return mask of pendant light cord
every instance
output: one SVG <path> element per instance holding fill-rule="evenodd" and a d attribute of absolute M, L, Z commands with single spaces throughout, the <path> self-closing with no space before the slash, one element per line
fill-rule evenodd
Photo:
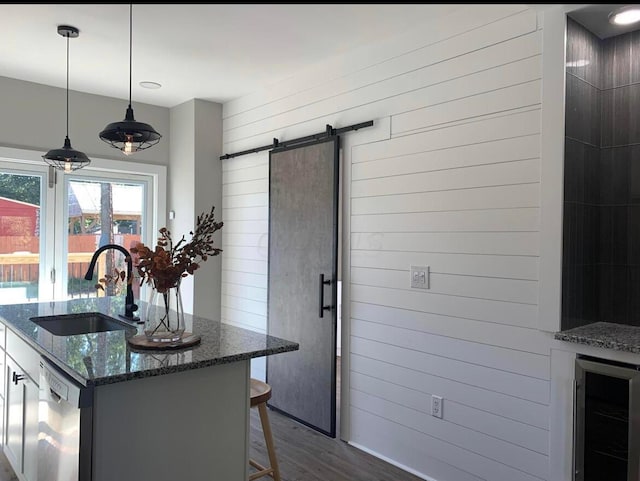
<path fill-rule="evenodd" d="M 129 19 L 129 104 L 123 121 L 110 123 L 99 135 L 100 139 L 117 149 L 122 151 L 125 155 L 129 155 L 141 150 L 144 150 L 158 143 L 162 135 L 157 132 L 148 124 L 135 121 L 132 105 L 132 90 L 133 77 L 132 64 L 133 50 L 132 46 L 133 40 L 132 12 L 133 4 L 130 2 Z"/>
<path fill-rule="evenodd" d="M 66 85 L 66 136 L 68 139 L 69 127 L 69 34 L 68 31 L 66 35 L 67 41 L 67 69 L 66 76 L 67 74 Z"/>
<path fill-rule="evenodd" d="M 68 173 L 82 168 L 90 164 L 91 160 L 83 152 L 73 149 L 69 137 L 70 113 L 70 91 L 69 87 L 70 83 L 70 39 L 79 37 L 79 29 L 69 25 L 57 25 L 57 34 L 66 38 L 66 132 L 63 147 L 55 149 L 51 149 L 41 157 L 51 168 L 60 170 Z"/>
<path fill-rule="evenodd" d="M 131 107 L 132 89 L 132 3 L 130 3 L 130 78 L 129 99 L 129 107 Z"/>

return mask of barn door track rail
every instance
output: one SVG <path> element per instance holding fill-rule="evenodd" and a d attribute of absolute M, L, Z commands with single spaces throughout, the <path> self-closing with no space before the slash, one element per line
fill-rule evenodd
<path fill-rule="evenodd" d="M 319 133 L 299 138 L 281 142 L 276 138 L 273 139 L 273 143 L 268 145 L 234 153 L 222 155 L 219 160 L 225 160 L 240 156 L 278 148 L 288 147 L 307 142 L 314 141 L 352 131 L 356 131 L 362 128 L 373 126 L 373 120 L 356 124 L 355 124 L 337 129 L 334 129 L 331 125 L 327 124 L 324 132 Z"/>

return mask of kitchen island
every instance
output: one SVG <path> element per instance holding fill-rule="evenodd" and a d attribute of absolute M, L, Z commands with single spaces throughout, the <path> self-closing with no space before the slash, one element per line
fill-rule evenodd
<path fill-rule="evenodd" d="M 79 442 L 77 447 L 78 479 L 82 481 L 149 481 L 198 480 L 245 481 L 247 476 L 248 458 L 250 358 L 298 350 L 296 343 L 195 316 L 186 315 L 186 330 L 201 336 L 201 343 L 190 348 L 173 350 L 136 350 L 129 345 L 127 338 L 142 332 L 142 325 L 132 324 L 126 329 L 65 336 L 55 335 L 30 320 L 37 317 L 96 312 L 116 319 L 123 311 L 121 298 L 104 298 L 0 306 L 0 320 L 6 327 L 5 410 L 7 423 L 4 449 L 13 464 L 28 457 L 36 459 L 14 468 L 25 481 L 64 479 L 69 468 L 69 445 L 62 450 L 55 429 L 48 433 L 46 409 L 39 408 L 39 441 L 33 439 L 35 414 L 28 415 L 28 385 L 24 386 L 22 441 L 19 454 L 12 424 L 15 408 L 16 387 L 22 382 L 38 382 L 42 377 L 35 370 L 34 359 L 41 358 L 38 364 L 53 365 L 57 378 L 76 386 L 80 393 L 79 425 L 65 428 L 77 431 Z M 65 453 L 65 462 L 54 459 L 43 463 L 42 453 L 56 449 Z M 22 353 L 29 350 L 34 354 L 27 356 Z"/>

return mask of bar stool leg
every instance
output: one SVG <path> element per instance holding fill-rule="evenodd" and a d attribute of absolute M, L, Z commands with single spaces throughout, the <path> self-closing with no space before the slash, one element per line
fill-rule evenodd
<path fill-rule="evenodd" d="M 258 405 L 259 413 L 268 454 L 270 462 L 270 467 L 274 470 L 272 475 L 275 481 L 281 481 L 278 463 L 276 457 L 274 444 L 267 411 L 266 403 L 262 403 Z"/>

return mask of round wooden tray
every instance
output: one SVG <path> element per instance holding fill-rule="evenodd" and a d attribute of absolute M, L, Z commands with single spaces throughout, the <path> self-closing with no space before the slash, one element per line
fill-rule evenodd
<path fill-rule="evenodd" d="M 155 342 L 147 339 L 146 335 L 137 335 L 127 339 L 128 343 L 133 347 L 144 350 L 156 350 L 160 351 L 181 349 L 193 346 L 199 344 L 201 340 L 201 335 L 195 335 L 190 332 L 184 332 L 182 340 L 175 342 Z"/>

